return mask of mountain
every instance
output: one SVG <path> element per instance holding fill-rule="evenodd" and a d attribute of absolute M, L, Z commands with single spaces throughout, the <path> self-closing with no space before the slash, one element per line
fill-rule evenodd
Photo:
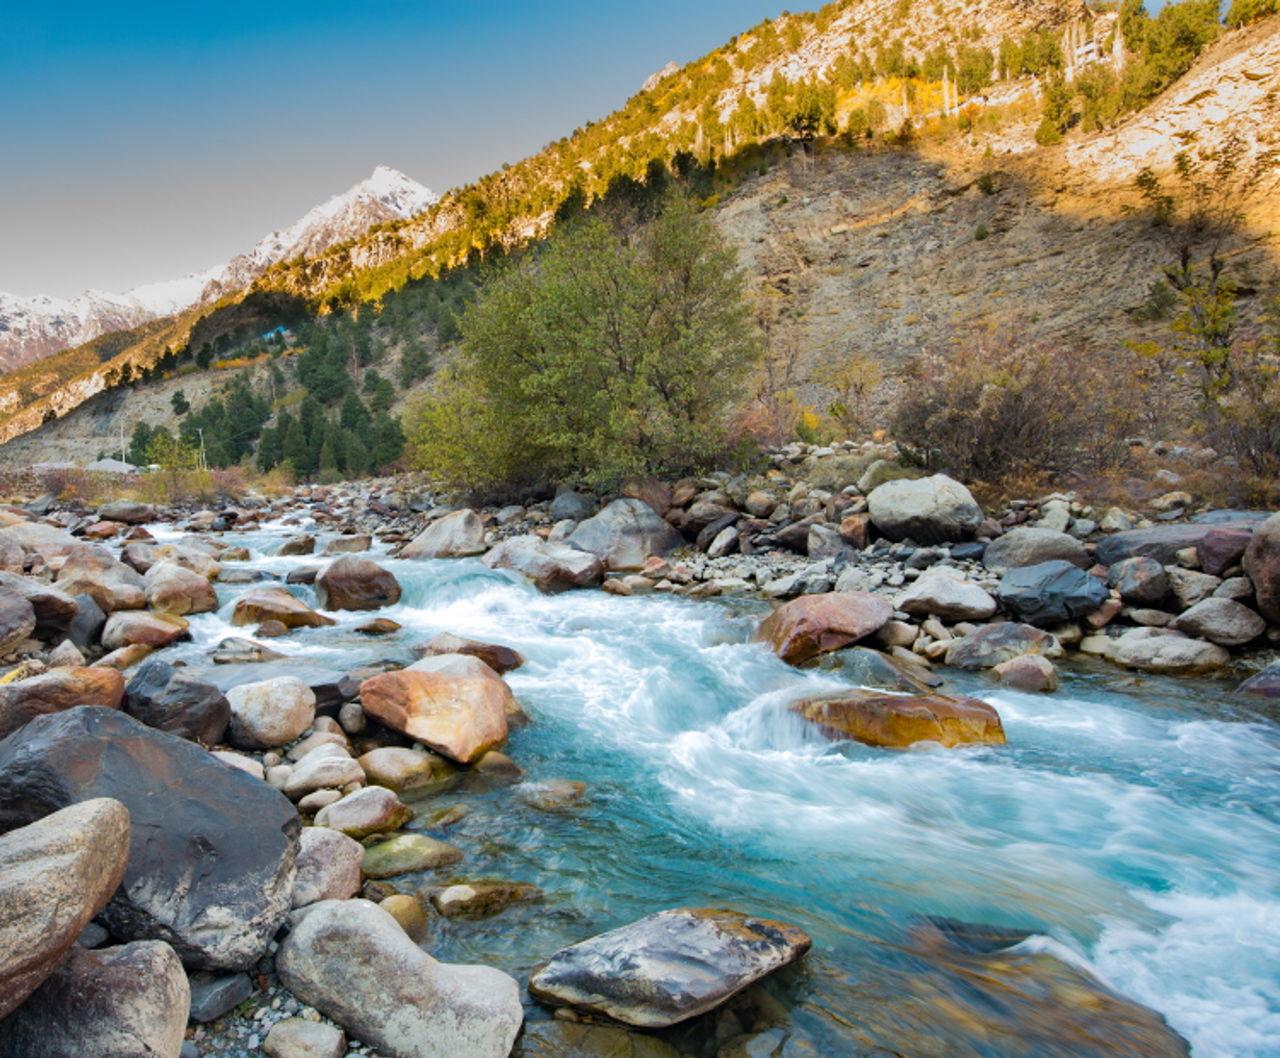
<path fill-rule="evenodd" d="M 408 219 L 438 201 L 435 193 L 393 168 L 377 166 L 370 177 L 317 206 L 289 227 L 270 233 L 251 250 L 218 267 L 172 280 L 143 285 L 121 294 L 89 289 L 76 298 L 64 299 L 39 295 L 27 297 L 0 292 L 0 372 L 8 373 L 59 350 L 84 344 L 104 333 L 132 328 L 149 320 L 174 314 L 191 306 L 241 290 L 274 264 L 300 257 L 313 256 L 337 244 L 357 238 L 379 224 Z"/>

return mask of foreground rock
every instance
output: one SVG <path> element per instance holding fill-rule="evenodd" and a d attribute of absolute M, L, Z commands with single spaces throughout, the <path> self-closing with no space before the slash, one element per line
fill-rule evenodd
<path fill-rule="evenodd" d="M 328 1024 L 294 1017 L 273 1024 L 263 1044 L 263 1053 L 270 1058 L 343 1058 L 347 1051 L 345 1034 Z"/>
<path fill-rule="evenodd" d="M 120 672 L 114 669 L 77 667 L 57 669 L 0 686 L 0 738 L 6 737 L 37 716 L 58 712 L 80 705 L 94 705 L 112 709 L 119 708 L 124 698 L 125 682 Z"/>
<path fill-rule="evenodd" d="M 766 642 L 781 659 L 791 664 L 799 664 L 814 657 L 852 644 L 876 632 L 892 618 L 893 607 L 887 599 L 864 592 L 837 592 L 827 594 L 803 596 L 783 604 L 759 625 L 755 639 Z"/>
<path fill-rule="evenodd" d="M 641 499 L 625 498 L 613 501 L 597 514 L 581 522 L 568 538 L 570 544 L 597 556 L 608 570 L 619 571 L 641 570 L 649 556 L 665 556 L 683 543 L 683 536 Z"/>
<path fill-rule="evenodd" d="M 529 990 L 536 998 L 558 1007 L 567 1006 L 642 1028 L 664 1028 L 710 1010 L 754 982 L 801 957 L 810 947 L 810 938 L 796 927 L 727 910 L 677 909 L 661 912 L 561 950 L 531 976 Z"/>
<path fill-rule="evenodd" d="M 297 872 L 292 891 L 292 906 L 296 908 L 325 900 L 342 900 L 350 898 L 358 892 L 361 884 L 361 865 L 364 851 L 359 842 L 335 830 L 324 827 L 307 827 L 301 832 L 300 849 L 297 861 Z"/>
<path fill-rule="evenodd" d="M 873 489 L 867 497 L 871 521 L 882 534 L 894 540 L 910 539 L 920 544 L 933 544 L 964 540 L 971 537 L 983 520 L 982 511 L 965 486 L 944 475 L 939 474 L 926 478 L 913 480 L 901 479 L 884 483 Z"/>
<path fill-rule="evenodd" d="M 150 659 L 139 668 L 125 689 L 124 710 L 148 726 L 212 747 L 222 741 L 231 718 L 231 706 L 219 689 L 159 659 Z"/>
<path fill-rule="evenodd" d="M 517 982 L 509 976 L 489 967 L 450 965 L 437 962 L 414 944 L 391 915 L 367 900 L 320 902 L 313 907 L 283 943 L 277 957 L 277 969 L 284 987 L 389 1058 L 507 1058 L 523 1019 Z"/>
<path fill-rule="evenodd" d="M 505 741 L 508 731 L 507 715 L 515 700 L 505 682 L 477 659 L 458 655 L 443 655 L 429 662 L 458 658 L 472 664 L 462 672 L 424 671 L 424 661 L 409 669 L 381 674 L 363 682 L 359 696 L 366 713 L 389 727 L 415 739 L 451 760 L 468 764 Z"/>
<path fill-rule="evenodd" d="M 993 707 L 977 699 L 936 694 L 918 695 L 885 694 L 872 691 L 854 691 L 850 693 L 802 700 L 791 707 L 795 712 L 837 739 L 849 738 L 873 746 L 888 748 L 905 748 L 919 742 L 933 742 L 948 748 L 968 744 L 1004 744 L 1006 740 L 999 716 Z"/>
<path fill-rule="evenodd" d="M 88 922 L 106 905 L 124 875 L 129 849 L 130 823 L 128 810 L 118 801 L 101 797 L 76 804 L 0 836 L 0 1020 L 20 1005 L 57 966 Z M 0 1045 L 0 1053 L 10 1054 Z"/>
<path fill-rule="evenodd" d="M 397 580 L 390 572 L 368 559 L 348 555 L 332 563 L 317 576 L 315 585 L 320 606 L 328 610 L 371 610 L 393 605 L 401 598 L 401 589 Z"/>
<path fill-rule="evenodd" d="M 451 513 L 437 520 L 401 549 L 397 557 L 408 559 L 449 558 L 482 554 L 485 550 L 484 528 L 480 517 L 472 509 L 462 509 Z"/>
<path fill-rule="evenodd" d="M 190 1003 L 190 988 L 180 960 L 170 946 L 157 940 L 95 950 L 74 947 L 71 955 L 19 1010 L 0 1023 L 0 1053 L 10 1058 L 180 1058 Z"/>
<path fill-rule="evenodd" d="M 187 966 L 216 969 L 246 969 L 260 958 L 289 909 L 300 822 L 294 809 L 281 794 L 182 738 L 152 729 L 118 711 L 81 707 L 34 720 L 0 744 L 0 830 L 24 825 L 39 816 L 90 798 L 113 797 L 125 805 L 132 819 L 131 848 L 123 882 L 100 916 L 114 936 L 124 939 L 162 939 L 171 944 Z"/>
<path fill-rule="evenodd" d="M 604 566 L 597 556 L 563 544 L 549 543 L 536 536 L 526 535 L 504 540 L 487 553 L 482 560 L 491 569 L 511 569 L 530 579 L 540 591 L 551 593 L 597 585 L 603 580 Z"/>
<path fill-rule="evenodd" d="M 1257 613 L 1238 602 L 1229 599 L 1212 597 L 1195 604 L 1182 613 L 1173 623 L 1173 627 L 1193 637 L 1199 637 L 1222 646 L 1241 646 L 1255 639 L 1266 630 L 1266 623 Z"/>
<path fill-rule="evenodd" d="M 262 623 L 269 620 L 277 620 L 287 628 L 312 627 L 321 627 L 334 624 L 333 620 L 317 612 L 282 587 L 255 588 L 239 598 L 233 608 L 232 623 L 239 626 Z"/>
<path fill-rule="evenodd" d="M 31 602 L 22 596 L 6 589 L 0 589 L 0 652 L 5 654 L 32 635 L 37 625 L 36 614 Z"/>
<path fill-rule="evenodd" d="M 137 610 L 112 612 L 108 618 L 101 634 L 102 646 L 110 651 L 132 646 L 146 646 L 154 649 L 168 645 L 189 635 L 189 623 L 182 617 Z"/>
<path fill-rule="evenodd" d="M 66 559 L 56 578 L 58 589 L 70 596 L 88 594 L 107 614 L 119 610 L 140 609 L 146 605 L 146 585 L 141 575 L 98 549 L 82 545 Z"/>

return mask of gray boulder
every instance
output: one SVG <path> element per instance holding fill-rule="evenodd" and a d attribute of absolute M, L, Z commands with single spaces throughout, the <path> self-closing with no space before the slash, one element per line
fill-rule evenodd
<path fill-rule="evenodd" d="M 488 552 L 481 561 L 491 569 L 510 569 L 520 573 L 529 579 L 543 592 L 554 593 L 576 588 L 598 585 L 603 578 L 604 568 L 602 561 L 595 555 L 568 545 L 549 543 L 532 534 L 510 538 L 501 542 Z"/>
<path fill-rule="evenodd" d="M 1033 565 L 1052 560 L 1062 560 L 1083 568 L 1090 566 L 1089 552 L 1081 541 L 1067 533 L 1039 527 L 1017 527 L 992 541 L 983 553 L 983 561 L 986 568 L 996 572 L 1004 572 L 1010 569 Z"/>
<path fill-rule="evenodd" d="M 939 474 L 923 479 L 903 479 L 887 482 L 876 487 L 867 498 L 872 523 L 883 535 L 895 540 L 911 539 L 920 544 L 934 544 L 970 538 L 983 520 L 982 511 L 965 486 L 944 475 Z"/>
<path fill-rule="evenodd" d="M 1256 638 L 1266 630 L 1266 623 L 1256 612 L 1238 602 L 1223 598 L 1207 598 L 1197 603 L 1181 614 L 1173 623 L 1173 627 L 1193 637 L 1201 638 L 1222 646 L 1240 646 Z"/>
<path fill-rule="evenodd" d="M 725 910 L 683 909 L 667 910 L 560 950 L 530 978 L 529 990 L 536 998 L 556 1006 L 568 1006 L 637 1027 L 661 1029 L 710 1010 L 759 979 L 801 957 L 810 948 L 810 938 L 795 926 Z"/>
<path fill-rule="evenodd" d="M 1018 620 L 1039 627 L 1053 627 L 1086 615 L 1098 609 L 1110 597 L 1106 584 L 1068 561 L 1055 560 L 1010 570 L 1002 577 L 997 593 L 1001 606 Z"/>
<path fill-rule="evenodd" d="M 1271 699 L 1280 699 L 1280 662 L 1274 662 L 1244 681 L 1236 689 L 1236 693 Z"/>
<path fill-rule="evenodd" d="M 437 1058 L 447 1055 L 470 1058 L 507 1058 L 523 1020 L 517 982 L 507 975 L 491 967 L 442 964 L 420 949 L 388 912 L 367 900 L 325 901 L 314 904 L 283 943 L 277 956 L 277 971 L 286 989 L 389 1058 Z"/>
<path fill-rule="evenodd" d="M 642 500 L 631 498 L 616 499 L 594 516 L 581 522 L 569 537 L 568 543 L 598 557 L 608 570 L 640 570 L 650 555 L 664 556 L 684 542 L 681 535 Z"/>
<path fill-rule="evenodd" d="M 959 576 L 940 571 L 930 571 L 919 578 L 908 588 L 897 596 L 894 602 L 894 608 L 919 617 L 935 616 L 945 620 L 984 620 L 996 613 L 997 601 L 978 585 Z"/>
<path fill-rule="evenodd" d="M 459 557 L 480 554 L 485 551 L 484 526 L 477 513 L 470 509 L 461 509 L 439 518 L 401 549 L 397 557 L 407 559 L 417 559 Z"/>
<path fill-rule="evenodd" d="M 1024 654 L 1037 654 L 1051 659 L 1063 656 L 1063 649 L 1054 635 L 1026 624 L 1008 622 L 983 626 L 966 636 L 952 641 L 947 649 L 945 660 L 947 665 L 964 669 L 982 669 L 991 668 Z"/>
<path fill-rule="evenodd" d="M 1119 532 L 1102 539 L 1096 548 L 1095 557 L 1098 562 L 1109 567 L 1124 559 L 1136 556 L 1146 556 L 1164 564 L 1174 563 L 1178 551 L 1196 547 L 1213 526 L 1201 524 L 1170 524 Z"/>
<path fill-rule="evenodd" d="M 1108 583 L 1118 590 L 1126 603 L 1144 607 L 1157 606 L 1170 594 L 1170 581 L 1162 563 L 1151 557 L 1138 555 L 1123 559 L 1111 566 L 1108 571 Z"/>
<path fill-rule="evenodd" d="M 142 524 L 154 520 L 156 516 L 155 508 L 149 504 L 126 500 L 108 502 L 98 509 L 98 517 L 102 520 L 115 521 L 133 525 Z"/>
<path fill-rule="evenodd" d="M 337 830 L 319 826 L 303 828 L 291 903 L 295 908 L 327 900 L 343 900 L 352 897 L 359 891 L 361 883 L 361 867 L 364 850 L 360 843 Z"/>
<path fill-rule="evenodd" d="M 579 522 L 590 517 L 596 512 L 598 505 L 596 498 L 589 494 L 579 493 L 568 488 L 557 493 L 549 508 L 549 515 L 554 522 L 568 520 Z"/>
<path fill-rule="evenodd" d="M 1224 648 L 1215 644 L 1159 629 L 1141 628 L 1127 634 L 1116 641 L 1110 656 L 1112 660 L 1127 667 L 1149 672 L 1173 675 L 1195 675 L 1209 673 L 1225 667 L 1230 661 L 1230 656 Z M 1154 635 L 1142 635 L 1149 632 L 1159 633 Z"/>

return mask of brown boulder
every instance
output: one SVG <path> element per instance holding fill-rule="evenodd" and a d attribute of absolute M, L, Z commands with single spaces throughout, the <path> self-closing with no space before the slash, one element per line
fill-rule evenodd
<path fill-rule="evenodd" d="M 68 557 L 56 576 L 58 588 L 68 595 L 88 594 L 106 612 L 142 609 L 146 604 L 146 586 L 141 576 L 134 570 L 97 549 L 85 546 Z"/>
<path fill-rule="evenodd" d="M 433 656 L 447 654 L 459 654 L 477 657 L 497 673 L 502 674 L 518 668 L 524 664 L 525 660 L 523 656 L 513 649 L 505 646 L 467 639 L 448 633 L 440 633 L 431 639 L 421 650 L 422 656 Z"/>
<path fill-rule="evenodd" d="M 217 593 L 207 578 L 189 569 L 167 560 L 155 563 L 145 573 L 147 605 L 154 611 L 172 615 L 180 615 L 212 612 L 218 609 Z"/>
<path fill-rule="evenodd" d="M 779 657 L 791 664 L 799 664 L 816 656 L 848 646 L 877 631 L 891 619 L 894 607 L 887 599 L 864 592 L 836 592 L 827 594 L 803 596 L 783 604 L 761 623 L 755 638 L 768 644 Z"/>
<path fill-rule="evenodd" d="M 1243 557 L 1244 570 L 1253 583 L 1258 608 L 1267 619 L 1274 623 L 1280 623 L 1280 514 L 1275 514 L 1257 527 Z"/>
<path fill-rule="evenodd" d="M 103 647 L 109 651 L 128 646 L 143 645 L 155 648 L 165 646 L 188 635 L 188 622 L 182 617 L 137 610 L 112 612 L 103 628 L 101 640 Z"/>
<path fill-rule="evenodd" d="M 275 587 L 253 589 L 237 600 L 232 614 L 232 623 L 238 626 L 263 623 L 275 619 L 288 628 L 325 626 L 334 624 L 333 620 L 317 612 L 283 588 Z"/>
<path fill-rule="evenodd" d="M 319 603 L 322 608 L 332 610 L 371 610 L 393 605 L 401 598 L 401 589 L 397 580 L 390 572 L 368 559 L 354 556 L 346 556 L 332 563 L 317 576 L 315 586 Z"/>
<path fill-rule="evenodd" d="M 4 738 L 37 716 L 61 711 L 81 705 L 90 705 L 116 709 L 120 708 L 125 692 L 125 682 L 120 672 L 112 668 L 58 668 L 45 673 L 0 686 L 0 738 Z"/>
<path fill-rule="evenodd" d="M 834 738 L 850 738 L 868 745 L 890 748 L 904 748 L 918 742 L 936 742 L 948 748 L 966 744 L 1004 744 L 1006 740 L 998 713 L 990 706 L 976 699 L 935 694 L 921 695 L 896 695 L 873 691 L 855 691 L 848 694 L 807 699 L 792 705 L 793 710 Z"/>

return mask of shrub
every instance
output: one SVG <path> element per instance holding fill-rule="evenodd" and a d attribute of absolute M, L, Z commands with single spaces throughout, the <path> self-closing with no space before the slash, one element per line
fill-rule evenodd
<path fill-rule="evenodd" d="M 1134 392 L 1118 393 L 1114 381 L 1124 373 L 1114 354 L 1101 355 L 1084 349 L 1069 351 L 1022 343 L 1010 334 L 988 334 L 958 344 L 952 352 L 922 355 L 909 365 L 893 424 L 894 435 L 924 466 L 951 471 L 963 479 L 995 482 L 1019 474 L 1103 468 L 1116 462 L 1125 451 L 1124 440 L 1136 420 L 1137 404 Z"/>
<path fill-rule="evenodd" d="M 1233 27 L 1239 27 L 1277 12 L 1280 8 L 1276 0 L 1233 0 L 1226 17 L 1227 24 Z"/>
<path fill-rule="evenodd" d="M 603 488 L 631 474 L 681 473 L 712 462 L 727 443 L 726 415 L 760 354 L 760 341 L 745 300 L 745 277 L 715 227 L 684 197 L 671 197 L 657 217 L 639 228 L 589 215 L 553 236 L 543 250 L 511 265 L 493 277 L 461 318 L 462 348 L 435 390 L 412 405 L 407 421 L 411 455 L 416 464 L 447 486 L 474 491 L 491 491 L 537 483 L 581 480 Z"/>

